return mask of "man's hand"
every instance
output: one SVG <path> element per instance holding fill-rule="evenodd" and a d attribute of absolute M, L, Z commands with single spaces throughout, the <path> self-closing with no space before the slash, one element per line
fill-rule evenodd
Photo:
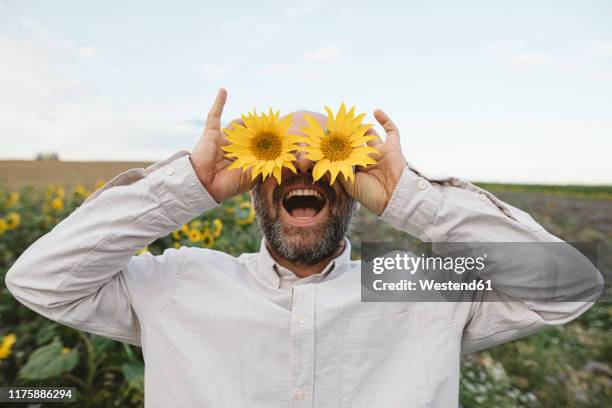
<path fill-rule="evenodd" d="M 219 89 L 215 101 L 208 115 L 204 131 L 201 138 L 191 154 L 190 159 L 192 164 L 199 179 L 210 195 L 219 203 L 250 189 L 251 185 L 250 174 L 236 169 L 227 171 L 227 167 L 232 163 L 225 157 L 225 153 L 219 148 L 227 143 L 225 136 L 220 127 L 222 112 L 227 99 L 227 93 L 226 89 Z"/>
<path fill-rule="evenodd" d="M 355 198 L 368 209 L 380 216 L 385 209 L 407 163 L 401 150 L 398 130 L 389 117 L 381 110 L 376 110 L 373 115 L 385 130 L 386 138 L 383 143 L 378 134 L 372 129 L 366 133 L 377 137 L 367 144 L 379 150 L 380 155 L 376 159 L 378 160 L 377 164 L 358 168 L 355 175 L 355 183 L 347 182 L 342 176 L 340 179 L 347 193 Z"/>

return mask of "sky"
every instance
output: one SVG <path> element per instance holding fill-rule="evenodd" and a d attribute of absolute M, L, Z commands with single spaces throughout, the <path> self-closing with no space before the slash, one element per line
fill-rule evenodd
<path fill-rule="evenodd" d="M 0 159 L 30 159 L 40 152 L 56 152 L 64 160 L 161 160 L 180 150 L 191 150 L 199 138 L 207 111 L 219 86 L 228 89 L 229 97 L 224 116 L 226 122 L 254 108 L 280 110 L 282 114 L 301 109 L 322 111 L 325 104 L 336 110 L 342 102 L 368 114 L 366 119 L 373 124 L 372 110 L 382 107 L 398 126 L 406 159 L 426 175 L 434 177 L 452 176 L 477 181 L 532 183 L 612 184 L 612 1 L 421 1 L 245 1 L 239 2 L 165 1 L 108 1 L 100 2 L 0 0 Z"/>

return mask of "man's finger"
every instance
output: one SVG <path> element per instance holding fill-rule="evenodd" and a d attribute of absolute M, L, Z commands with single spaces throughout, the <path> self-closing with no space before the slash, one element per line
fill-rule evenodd
<path fill-rule="evenodd" d="M 244 122 L 241 118 L 237 118 L 228 123 L 224 128 L 228 129 L 232 129 L 235 125 L 240 125 L 244 126 Z M 224 132 L 220 132 L 223 134 L 220 136 L 220 140 L 219 142 L 221 146 L 228 145 L 231 143 L 226 139 L 225 134 Z"/>
<path fill-rule="evenodd" d="M 376 109 L 374 112 L 374 117 L 385 130 L 387 136 L 386 138 L 386 142 L 390 142 L 399 144 L 399 132 L 396 126 L 392 121 L 388 115 L 380 109 Z"/>
<path fill-rule="evenodd" d="M 224 88 L 218 89 L 218 91 L 214 102 L 208 114 L 205 127 L 205 132 L 211 130 L 219 130 L 222 112 L 227 99 L 227 92 Z"/>
<path fill-rule="evenodd" d="M 375 146 L 381 143 L 382 143 L 382 141 L 379 134 L 377 133 L 373 127 L 370 127 L 365 133 L 366 136 L 370 136 L 374 138 L 368 141 L 365 143 L 369 146 Z"/>

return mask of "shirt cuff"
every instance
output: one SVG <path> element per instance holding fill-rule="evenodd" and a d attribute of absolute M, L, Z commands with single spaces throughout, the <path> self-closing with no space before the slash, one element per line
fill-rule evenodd
<path fill-rule="evenodd" d="M 189 152 L 181 151 L 167 159 L 154 164 L 146 169 L 147 175 L 143 180 L 157 196 L 161 204 L 173 221 L 181 225 L 219 205 L 204 187 L 197 176 L 189 158 Z"/>
<path fill-rule="evenodd" d="M 431 184 L 431 182 L 417 173 L 408 164 L 404 169 L 397 185 L 386 208 L 379 218 L 393 226 L 395 228 L 423 240 L 428 240 L 425 231 L 432 221 L 442 203 L 442 194 L 440 190 Z"/>

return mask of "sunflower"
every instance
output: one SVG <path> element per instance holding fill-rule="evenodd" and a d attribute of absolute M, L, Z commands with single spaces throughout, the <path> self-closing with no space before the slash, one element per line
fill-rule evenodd
<path fill-rule="evenodd" d="M 215 242 L 215 238 L 208 228 L 206 228 L 202 234 L 202 247 L 206 248 L 210 248 L 214 243 Z"/>
<path fill-rule="evenodd" d="M 188 237 L 190 241 L 195 243 L 201 241 L 202 239 L 202 233 L 199 231 L 195 229 L 189 230 Z"/>
<path fill-rule="evenodd" d="M 51 200 L 50 205 L 53 210 L 59 211 L 63 211 L 64 209 L 64 203 L 62 198 L 55 198 Z"/>
<path fill-rule="evenodd" d="M 270 107 L 268 115 L 264 113 L 258 115 L 255 110 L 247 115 L 242 115 L 243 125 L 233 123 L 231 129 L 227 128 L 224 130 L 230 144 L 221 147 L 226 153 L 227 158 L 237 158 L 227 169 L 241 168 L 245 170 L 252 167 L 252 181 L 261 173 L 264 180 L 268 176 L 274 176 L 280 185 L 282 168 L 286 167 L 295 173 L 296 170 L 292 162 L 296 159 L 292 151 L 299 149 L 298 142 L 303 141 L 302 137 L 288 133 L 291 123 L 291 114 L 281 119 L 278 110 L 275 114 Z"/>
<path fill-rule="evenodd" d="M 239 206 L 239 213 L 236 222 L 239 225 L 248 225 L 252 224 L 255 218 L 256 214 L 250 202 L 248 201 L 243 201 Z"/>
<path fill-rule="evenodd" d="M 18 202 L 20 197 L 20 193 L 18 192 L 11 192 L 8 196 L 4 204 L 7 209 L 12 207 L 13 206 Z"/>
<path fill-rule="evenodd" d="M 213 237 L 218 238 L 221 234 L 223 228 L 223 224 L 221 220 L 217 218 L 213 220 L 212 225 L 213 226 L 212 233 Z"/>
<path fill-rule="evenodd" d="M 19 213 L 13 212 L 12 212 L 7 215 L 6 220 L 6 228 L 10 230 L 14 229 L 18 227 L 21 221 L 21 217 Z"/>
<path fill-rule="evenodd" d="M 362 124 L 361 122 L 365 114 L 356 115 L 354 106 L 347 112 L 343 102 L 335 116 L 329 107 L 325 107 L 328 114 L 325 130 L 318 121 L 308 115 L 304 116 L 308 126 L 301 128 L 304 133 L 309 136 L 305 141 L 308 146 L 302 149 L 307 153 L 306 157 L 316 163 L 313 169 L 313 178 L 316 182 L 329 170 L 331 177 L 330 184 L 333 184 L 338 174 L 342 173 L 347 181 L 354 180 L 353 166 L 364 166 L 377 163 L 369 154 L 378 153 L 377 149 L 366 145 L 366 142 L 375 139 L 374 135 L 366 135 L 366 131 L 371 128 L 371 124 Z"/>
<path fill-rule="evenodd" d="M 1 342 L 0 343 L 0 360 L 5 359 L 11 355 L 12 349 L 13 346 L 17 339 L 15 334 L 11 333 L 3 337 Z"/>

